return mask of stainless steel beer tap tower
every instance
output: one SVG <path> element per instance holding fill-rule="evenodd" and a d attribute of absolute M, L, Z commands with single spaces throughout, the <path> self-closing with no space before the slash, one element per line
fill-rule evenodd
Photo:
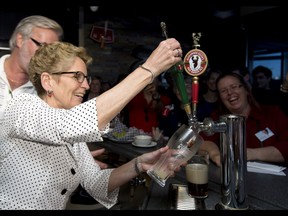
<path fill-rule="evenodd" d="M 232 115 L 227 115 L 220 116 L 219 121 L 215 122 L 208 118 L 203 121 L 198 123 L 199 131 L 202 131 L 208 135 L 211 135 L 217 132 L 220 133 L 220 138 L 221 178 L 221 196 L 222 194 L 221 202 L 215 206 L 216 209 L 231 210 L 233 209 L 244 210 L 248 209 L 246 198 L 247 197 L 246 184 L 247 167 L 246 158 L 246 128 L 245 117 L 236 115 Z"/>
<path fill-rule="evenodd" d="M 202 50 L 198 49 L 200 46 L 199 41 L 201 37 L 201 33 L 192 33 L 194 49 L 187 53 L 184 59 L 184 69 L 189 75 L 193 76 L 192 91 L 192 97 L 193 109 L 192 116 L 187 114 L 189 120 L 189 124 L 191 127 L 199 132 L 203 132 L 208 135 L 212 135 L 215 133 L 220 133 L 220 138 L 221 178 L 221 193 L 222 197 L 220 202 L 214 207 L 217 209 L 229 210 L 236 209 L 241 210 L 248 209 L 246 201 L 247 194 L 246 187 L 247 164 L 246 161 L 246 121 L 245 117 L 236 115 L 226 115 L 220 116 L 220 120 L 216 122 L 209 118 L 205 118 L 203 122 L 199 122 L 196 116 L 197 112 L 198 94 L 198 76 L 203 73 L 206 69 L 208 62 L 207 56 L 205 54 Z"/>
<path fill-rule="evenodd" d="M 203 122 L 198 122 L 197 117 L 198 89 L 198 76 L 202 74 L 207 69 L 208 61 L 206 54 L 202 50 L 198 49 L 200 46 L 199 41 L 201 37 L 201 33 L 193 33 L 192 35 L 194 48 L 185 55 L 183 62 L 173 66 L 169 71 L 173 76 L 181 96 L 183 106 L 187 114 L 189 126 L 199 132 L 203 132 L 207 135 L 212 135 L 215 133 L 220 133 L 221 182 L 221 193 L 222 197 L 220 202 L 215 206 L 216 209 L 231 210 L 244 210 L 248 209 L 246 201 L 247 194 L 246 187 L 247 166 L 246 159 L 246 121 L 245 117 L 236 115 L 222 115 L 218 121 L 214 121 L 210 118 L 206 118 Z M 183 67 L 189 75 L 193 76 L 192 83 L 192 109 L 188 98 L 183 76 Z M 165 22 L 161 22 L 161 26 L 164 36 L 168 38 Z"/>

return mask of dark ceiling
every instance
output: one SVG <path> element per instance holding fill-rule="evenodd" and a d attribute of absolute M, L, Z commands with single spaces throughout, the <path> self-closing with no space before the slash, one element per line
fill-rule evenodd
<path fill-rule="evenodd" d="M 235 40 L 248 38 L 250 48 L 254 50 L 287 50 L 288 46 L 288 32 L 284 26 L 285 21 L 284 17 L 288 10 L 287 6 L 273 4 L 271 3 L 258 3 L 253 4 L 252 2 L 244 4 L 218 4 L 220 1 L 213 1 L 205 0 L 193 6 L 193 2 L 183 1 L 169 5 L 168 3 L 158 6 L 152 5 L 145 1 L 130 6 L 118 5 L 112 5 L 100 4 L 98 11 L 93 12 L 85 5 L 85 21 L 93 23 L 98 19 L 108 19 L 113 22 L 113 20 L 121 18 L 125 20 L 126 28 L 134 29 L 136 31 L 148 31 L 152 34 L 161 34 L 160 22 L 164 21 L 167 25 L 168 33 L 169 37 L 175 37 L 180 40 L 188 43 L 192 43 L 192 32 L 202 32 L 203 38 L 203 45 L 207 39 L 209 45 L 216 43 L 228 44 Z"/>
<path fill-rule="evenodd" d="M 36 8 L 34 6 L 17 7 L 11 6 L 1 7 L 0 12 L 1 26 L 0 24 L 1 40 L 4 36 L 10 35 L 17 22 L 24 16 L 34 14 L 39 14 L 46 15 L 57 20 L 64 28 L 66 40 L 76 42 L 77 38 L 79 19 L 79 7 L 83 8 L 86 23 L 92 23 L 101 20 L 108 20 L 112 22 L 115 20 L 123 22 L 123 28 L 136 31 L 151 32 L 151 34 L 161 34 L 160 22 L 166 22 L 169 37 L 174 37 L 188 44 L 192 44 L 192 32 L 199 32 L 203 35 L 201 39 L 203 46 L 214 46 L 217 48 L 234 45 L 238 46 L 238 43 L 242 43 L 247 37 L 249 41 L 249 48 L 253 50 L 287 50 L 288 46 L 288 32 L 285 26 L 285 18 L 288 7 L 274 3 L 256 3 L 241 1 L 243 3 L 223 4 L 218 0 L 203 0 L 199 3 L 184 1 L 173 2 L 167 1 L 163 2 L 150 0 L 130 2 L 121 1 L 113 2 L 92 0 L 88 0 L 82 5 L 69 3 L 63 6 L 50 2 L 46 5 L 39 2 Z M 91 11 L 89 5 L 98 5 L 99 9 L 95 12 Z"/>

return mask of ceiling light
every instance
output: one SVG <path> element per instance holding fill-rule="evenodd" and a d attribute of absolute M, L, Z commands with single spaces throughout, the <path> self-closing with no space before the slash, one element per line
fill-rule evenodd
<path fill-rule="evenodd" d="M 96 12 L 99 8 L 99 6 L 90 6 L 90 10 L 93 12 Z"/>

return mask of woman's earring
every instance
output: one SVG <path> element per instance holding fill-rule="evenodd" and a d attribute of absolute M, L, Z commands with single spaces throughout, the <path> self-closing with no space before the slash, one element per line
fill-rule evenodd
<path fill-rule="evenodd" d="M 47 90 L 47 94 L 50 98 L 52 96 L 53 90 Z"/>

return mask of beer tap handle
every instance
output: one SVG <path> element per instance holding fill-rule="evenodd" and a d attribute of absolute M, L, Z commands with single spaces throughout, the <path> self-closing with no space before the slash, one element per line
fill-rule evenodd
<path fill-rule="evenodd" d="M 196 122 L 197 120 L 197 106 L 198 102 L 199 86 L 198 77 L 193 77 L 192 82 L 192 98 L 193 114 L 193 120 L 194 118 Z"/>
<path fill-rule="evenodd" d="M 183 106 L 188 118 L 188 119 L 189 126 L 192 118 L 192 113 L 191 108 L 186 89 L 183 73 L 183 63 L 181 60 L 181 62 L 176 64 L 169 69 L 168 72 L 170 72 L 174 80 L 179 91 Z M 166 24 L 165 22 L 161 22 L 160 25 L 162 29 L 162 32 L 166 39 L 168 39 Z"/>
<path fill-rule="evenodd" d="M 200 32 L 198 33 L 193 33 L 192 35 L 193 41 L 193 45 L 194 49 L 193 49 L 186 54 L 184 58 L 184 68 L 187 73 L 193 77 L 192 82 L 192 100 L 193 112 L 191 121 L 190 126 L 194 128 L 198 128 L 199 124 L 200 124 L 197 119 L 197 111 L 198 97 L 199 89 L 198 76 L 205 72 L 206 69 L 208 64 L 208 60 L 206 55 L 203 51 L 199 49 L 200 46 L 199 41 L 202 35 Z"/>
<path fill-rule="evenodd" d="M 166 24 L 165 22 L 161 22 L 160 25 L 162 29 L 162 33 L 165 38 L 168 39 L 168 35 L 167 31 Z"/>
<path fill-rule="evenodd" d="M 189 99 L 188 100 L 188 95 L 186 89 L 183 73 L 183 64 L 179 64 L 175 65 L 171 68 L 169 70 L 175 82 L 180 95 L 182 104 L 186 113 L 188 118 L 188 121 L 189 123 L 192 118 L 192 112 Z"/>

